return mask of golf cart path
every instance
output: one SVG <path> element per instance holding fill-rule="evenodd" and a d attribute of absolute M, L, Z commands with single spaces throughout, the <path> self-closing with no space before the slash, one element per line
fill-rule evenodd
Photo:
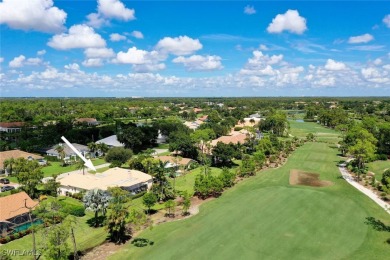
<path fill-rule="evenodd" d="M 366 188 L 360 184 L 355 181 L 353 177 L 348 171 L 345 167 L 338 167 L 340 172 L 342 176 L 346 181 L 371 199 L 381 207 L 388 213 L 390 214 L 390 208 L 389 204 L 388 204 L 382 200 L 373 192 L 369 189 Z"/>

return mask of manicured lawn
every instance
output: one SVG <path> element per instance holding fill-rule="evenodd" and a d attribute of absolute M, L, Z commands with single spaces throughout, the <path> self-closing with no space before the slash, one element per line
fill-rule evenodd
<path fill-rule="evenodd" d="M 379 181 L 381 180 L 383 173 L 385 170 L 390 168 L 390 160 L 386 160 L 388 161 L 377 161 L 371 162 L 367 164 L 368 168 L 368 170 L 375 173 L 375 178 Z"/>
<path fill-rule="evenodd" d="M 175 181 L 175 189 L 178 191 L 187 191 L 191 194 L 193 194 L 194 190 L 194 185 L 196 176 L 200 173 L 202 173 L 203 175 L 204 169 L 203 167 L 199 167 L 184 175 L 177 177 Z M 210 167 L 211 173 L 211 175 L 215 176 L 219 174 L 221 172 L 221 168 Z M 170 179 L 172 186 L 174 182 L 174 181 L 171 177 Z"/>
<path fill-rule="evenodd" d="M 331 143 L 336 143 L 340 140 L 340 133 L 339 133 L 334 130 L 327 128 L 324 127 L 316 123 L 312 122 L 298 122 L 294 120 L 289 120 L 290 126 L 290 134 L 294 136 L 296 136 L 300 138 L 306 138 L 307 133 L 311 133 L 315 134 L 318 141 L 323 141 Z"/>
<path fill-rule="evenodd" d="M 49 166 L 44 167 L 42 170 L 44 174 L 44 177 L 49 177 L 53 175 L 54 174 L 59 174 L 71 171 L 77 170 L 77 169 L 76 165 L 71 165 L 63 167 L 60 162 L 50 162 L 51 165 Z M 106 163 L 104 159 L 92 159 L 92 161 L 95 166 L 100 165 Z"/>
<path fill-rule="evenodd" d="M 153 246 L 138 248 L 129 243 L 109 259 L 210 259 L 280 259 L 388 259 L 390 245 L 385 242 L 390 237 L 390 233 L 376 231 L 365 223 L 365 218 L 371 216 L 390 226 L 390 215 L 364 195 L 340 178 L 339 172 L 336 165 L 339 160 L 336 150 L 326 143 L 307 143 L 292 154 L 285 165 L 277 169 L 271 169 L 260 172 L 257 176 L 245 180 L 226 192 L 219 198 L 202 205 L 199 214 L 183 221 L 166 223 L 144 231 L 138 236 L 155 241 Z M 320 174 L 320 179 L 330 181 L 334 184 L 327 187 L 289 186 L 289 173 L 292 168 Z M 324 132 L 328 129 L 319 129 Z"/>

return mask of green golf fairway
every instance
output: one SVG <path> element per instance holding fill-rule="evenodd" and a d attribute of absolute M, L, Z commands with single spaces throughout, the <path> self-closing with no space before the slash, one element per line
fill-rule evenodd
<path fill-rule="evenodd" d="M 112 256 L 111 259 L 353 259 L 385 259 L 388 255 L 390 247 L 385 241 L 390 235 L 386 232 L 377 232 L 364 223 L 366 217 L 372 216 L 390 224 L 390 216 L 372 201 L 338 177 L 339 173 L 336 164 L 338 160 L 337 151 L 324 143 L 308 143 L 296 151 L 281 168 L 264 171 L 227 191 L 219 198 L 203 205 L 199 214 L 186 220 L 163 224 L 141 233 L 138 237 L 149 238 L 155 245 L 138 248 L 129 243 L 120 251 Z M 321 179 L 333 182 L 331 186 L 319 188 L 303 186 L 289 186 L 289 173 L 292 168 L 305 171 L 319 173 Z"/>

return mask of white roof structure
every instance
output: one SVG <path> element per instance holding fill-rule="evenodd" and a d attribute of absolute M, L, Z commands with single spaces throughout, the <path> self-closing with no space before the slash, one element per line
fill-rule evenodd
<path fill-rule="evenodd" d="M 144 183 L 152 181 L 152 176 L 137 170 L 130 170 L 116 167 L 108 170 L 102 173 L 80 175 L 82 174 L 72 174 L 65 177 L 59 180 L 62 186 L 69 186 L 77 188 L 86 190 L 97 189 L 106 190 L 110 187 L 130 187 L 135 185 Z"/>
<path fill-rule="evenodd" d="M 112 135 L 112 136 L 107 137 L 100 140 L 96 141 L 97 144 L 101 143 L 105 143 L 107 145 L 111 147 L 124 147 L 124 144 L 119 142 L 116 135 Z"/>

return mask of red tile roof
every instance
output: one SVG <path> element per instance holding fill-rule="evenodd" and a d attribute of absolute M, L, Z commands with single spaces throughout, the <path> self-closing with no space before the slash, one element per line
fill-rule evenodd
<path fill-rule="evenodd" d="M 33 201 L 25 192 L 22 192 L 14 194 L 3 197 L 0 198 L 0 221 L 4 221 L 25 213 L 29 212 L 29 210 L 28 209 L 24 207 L 26 202 L 27 207 L 33 208 L 34 207 L 38 205 L 38 202 Z"/>
<path fill-rule="evenodd" d="M 7 128 L 19 128 L 25 125 L 25 123 L 23 122 L 0 122 L 0 127 Z"/>

